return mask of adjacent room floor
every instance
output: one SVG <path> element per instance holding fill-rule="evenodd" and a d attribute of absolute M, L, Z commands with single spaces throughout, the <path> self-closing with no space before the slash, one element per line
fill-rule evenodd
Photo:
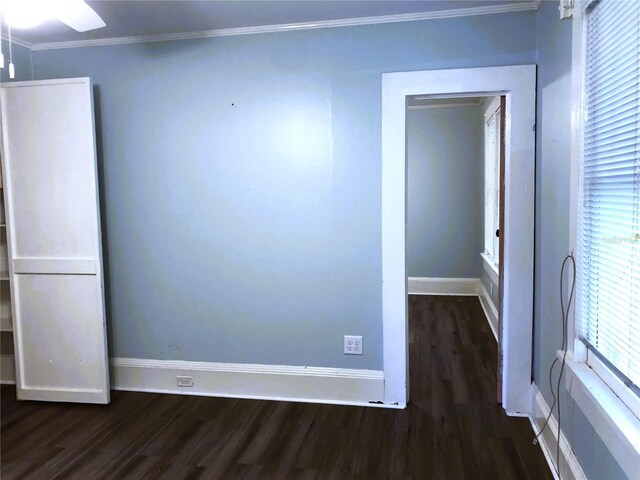
<path fill-rule="evenodd" d="M 477 298 L 411 296 L 410 301 L 410 326 L 411 402 L 407 410 L 401 410 L 112 391 L 110 406 L 16 402 L 14 386 L 1 386 L 1 476 L 3 480 L 22 478 L 37 479 L 71 478 L 90 479 L 197 479 L 404 479 L 553 479 L 540 448 L 532 445 L 533 432 L 527 419 L 507 417 L 496 402 L 496 345 Z"/>

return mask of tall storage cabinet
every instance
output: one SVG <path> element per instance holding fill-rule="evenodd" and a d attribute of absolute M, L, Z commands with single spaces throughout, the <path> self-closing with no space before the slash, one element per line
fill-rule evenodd
<path fill-rule="evenodd" d="M 15 383 L 15 372 L 14 359 L 12 315 L 8 260 L 7 229 L 4 196 L 5 189 L 3 183 L 4 178 L 1 163 L 0 161 L 0 383 Z"/>
<path fill-rule="evenodd" d="M 11 323 L 13 341 L 16 390 L 19 399 L 97 403 L 109 403 L 109 386 L 101 242 L 92 85 L 88 78 L 14 82 L 0 87 L 0 105 L 2 124 L 2 164 L 4 183 L 6 249 L 7 262 L 3 261 L 3 277 L 9 278 Z"/>

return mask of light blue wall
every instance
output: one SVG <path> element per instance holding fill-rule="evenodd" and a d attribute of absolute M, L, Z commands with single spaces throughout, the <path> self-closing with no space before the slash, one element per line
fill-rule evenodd
<path fill-rule="evenodd" d="M 536 178 L 536 242 L 534 320 L 534 379 L 548 404 L 552 403 L 548 377 L 549 368 L 561 346 L 562 333 L 559 288 L 559 278 L 562 261 L 569 251 L 570 168 L 571 128 L 571 21 L 559 21 L 558 2 L 542 2 L 538 15 L 538 104 Z M 626 477 L 587 420 L 563 388 L 562 393 L 562 428 L 586 474 L 589 479 L 622 479 Z"/>
<path fill-rule="evenodd" d="M 19 45 L 13 44 L 12 47 L 13 61 L 16 75 L 14 80 L 9 80 L 8 64 L 9 66 L 9 51 L 8 44 L 3 38 L 2 43 L 2 50 L 5 60 L 5 68 L 0 69 L 0 82 L 18 81 L 31 80 L 32 76 L 32 53 L 30 49 Z"/>
<path fill-rule="evenodd" d="M 381 76 L 383 72 L 535 63 L 536 15 L 535 11 L 428 21 L 156 43 L 33 52 L 35 79 L 90 76 L 96 85 L 108 271 L 110 352 L 112 356 L 226 362 L 306 365 L 382 369 L 381 245 Z M 364 356 L 345 356 L 342 352 L 343 334 L 364 335 Z"/>
<path fill-rule="evenodd" d="M 383 72 L 535 63 L 539 59 L 537 167 L 534 379 L 550 404 L 546 372 L 560 344 L 558 274 L 568 244 L 570 93 L 570 23 L 558 21 L 557 2 L 543 2 L 539 11 L 384 25 L 174 42 L 33 52 L 35 79 L 90 76 L 96 84 L 99 154 L 108 268 L 110 349 L 113 356 L 170 359 L 373 368 L 381 368 L 380 79 Z M 565 396 L 564 430 L 589 478 L 625 478 L 579 409 Z M 365 356 L 342 356 L 342 334 L 364 334 Z M 16 64 L 21 80 L 30 77 L 31 57 L 27 49 L 16 48 Z"/>
<path fill-rule="evenodd" d="M 407 131 L 407 268 L 409 277 L 479 278 L 482 271 L 482 266 L 480 254 L 483 249 L 483 178 L 484 174 L 483 119 L 483 107 L 408 110 L 406 119 Z"/>

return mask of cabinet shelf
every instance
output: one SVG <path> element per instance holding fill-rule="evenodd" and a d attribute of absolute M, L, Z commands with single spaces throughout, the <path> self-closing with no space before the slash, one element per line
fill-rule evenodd
<path fill-rule="evenodd" d="M 0 164 L 0 334 L 0 376 L 0 383 L 15 383 L 15 358 L 13 352 L 13 329 L 12 310 L 9 281 L 10 281 L 7 245 L 7 223 L 8 219 L 5 213 L 4 192 L 2 189 L 3 185 L 3 172 Z"/>

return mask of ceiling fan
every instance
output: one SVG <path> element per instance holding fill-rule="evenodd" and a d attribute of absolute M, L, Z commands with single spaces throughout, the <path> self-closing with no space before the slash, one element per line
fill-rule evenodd
<path fill-rule="evenodd" d="M 0 8 L 4 23 L 9 27 L 17 29 L 32 28 L 47 20 L 56 19 L 79 32 L 83 32 L 105 27 L 105 23 L 99 15 L 83 0 L 0 0 Z"/>
<path fill-rule="evenodd" d="M 79 32 L 84 32 L 105 27 L 105 23 L 99 15 L 83 0 L 0 0 L 0 69 L 4 69 L 5 64 L 2 46 L 3 23 L 7 26 L 9 48 L 9 58 L 8 71 L 10 80 L 15 78 L 15 69 L 12 56 L 12 29 L 26 29 L 35 27 L 47 20 L 56 19 Z"/>

